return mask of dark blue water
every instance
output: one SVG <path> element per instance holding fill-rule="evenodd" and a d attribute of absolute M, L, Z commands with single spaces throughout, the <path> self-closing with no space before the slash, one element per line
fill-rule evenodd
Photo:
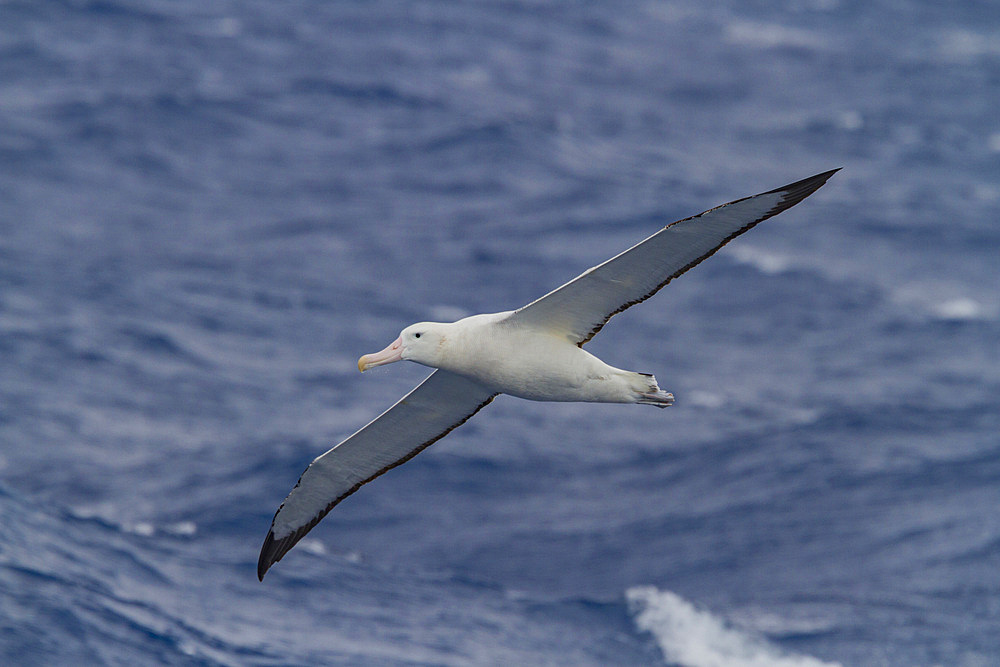
<path fill-rule="evenodd" d="M 1000 663 L 1000 119 L 1000 8 L 993 2 L 806 0 L 775 2 L 232 2 L 81 0 L 2 3 L 0 21 L 0 662 L 22 665 L 88 664 L 255 665 L 371 664 L 989 665 Z M 426 375 L 422 367 L 400 364 L 360 376 L 354 360 L 389 343 L 407 323 L 518 307 L 677 218 L 838 166 L 845 169 L 805 203 L 761 226 L 648 302 L 614 319 L 587 348 L 613 365 L 653 373 L 678 399 L 674 409 L 535 403 L 502 397 L 464 427 L 344 502 L 259 584 L 254 564 L 274 511 L 310 460 L 385 408 Z"/>

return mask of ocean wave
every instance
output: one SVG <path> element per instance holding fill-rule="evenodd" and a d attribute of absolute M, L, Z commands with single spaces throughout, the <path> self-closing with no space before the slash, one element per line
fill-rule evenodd
<path fill-rule="evenodd" d="M 1000 315 L 996 306 L 977 293 L 982 288 L 934 282 L 914 281 L 896 288 L 891 295 L 891 299 L 911 313 L 915 313 L 926 319 L 955 322 L 964 321 L 995 321 Z"/>
<path fill-rule="evenodd" d="M 747 245 L 737 245 L 727 250 L 738 263 L 751 266 L 766 275 L 777 275 L 791 270 L 795 268 L 791 259 L 783 254 L 763 250 Z"/>
<path fill-rule="evenodd" d="M 990 302 L 982 287 L 964 281 L 910 280 L 897 285 L 882 281 L 872 282 L 865 276 L 866 285 L 875 289 L 882 295 L 902 307 L 905 315 L 910 318 L 950 321 L 988 321 L 1000 318 L 1000 310 Z M 826 281 L 841 282 L 849 277 L 853 281 L 858 273 L 842 266 L 836 266 L 824 261 L 806 261 L 794 258 L 788 253 L 762 249 L 749 244 L 741 244 L 726 248 L 726 254 L 738 263 L 751 267 L 762 274 L 772 276 L 798 272 L 803 272 L 819 276 Z"/>
<path fill-rule="evenodd" d="M 968 62 L 983 58 L 1000 56 L 1000 32 L 985 32 L 968 29 L 953 29 L 944 32 L 938 37 L 937 53 L 947 60 L 958 62 Z"/>
<path fill-rule="evenodd" d="M 827 42 L 825 36 L 811 30 L 790 27 L 774 23 L 769 23 L 737 20 L 726 26 L 726 39 L 732 43 L 753 48 L 795 48 L 809 50 L 816 50 L 826 48 Z"/>
<path fill-rule="evenodd" d="M 637 628 L 653 635 L 666 661 L 687 667 L 832 667 L 839 664 L 787 652 L 753 631 L 737 628 L 709 612 L 700 609 L 673 592 L 660 590 L 651 586 L 629 588 L 626 598 Z"/>

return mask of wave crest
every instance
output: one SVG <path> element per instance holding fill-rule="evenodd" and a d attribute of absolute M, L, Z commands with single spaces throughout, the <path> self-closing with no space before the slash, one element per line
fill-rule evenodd
<path fill-rule="evenodd" d="M 626 593 L 629 609 L 638 628 L 652 634 L 668 662 L 688 667 L 839 667 L 839 663 L 825 662 L 812 657 L 792 654 L 749 631 L 734 628 L 709 612 L 697 609 L 694 605 L 672 592 L 659 590 L 652 586 L 630 588 Z"/>

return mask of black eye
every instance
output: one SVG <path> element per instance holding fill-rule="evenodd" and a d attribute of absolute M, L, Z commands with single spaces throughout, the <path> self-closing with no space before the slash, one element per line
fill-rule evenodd
<path fill-rule="evenodd" d="M 414 338 L 419 338 L 421 337 L 421 333 L 415 333 L 414 336 Z"/>

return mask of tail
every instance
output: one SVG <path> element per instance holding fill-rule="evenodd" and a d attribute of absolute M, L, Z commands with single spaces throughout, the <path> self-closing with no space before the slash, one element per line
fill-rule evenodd
<path fill-rule="evenodd" d="M 652 405 L 661 408 L 665 408 L 671 406 L 674 402 L 673 394 L 660 389 L 654 376 L 650 374 L 640 373 L 636 373 L 640 378 L 643 387 L 637 391 L 637 397 L 635 402 L 639 404 Z"/>

